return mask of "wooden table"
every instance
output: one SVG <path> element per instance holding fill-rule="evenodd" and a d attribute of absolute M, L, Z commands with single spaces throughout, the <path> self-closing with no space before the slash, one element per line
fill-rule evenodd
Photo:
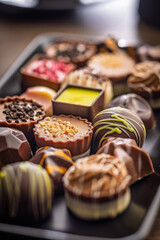
<path fill-rule="evenodd" d="M 74 11 L 60 13 L 60 12 L 49 14 L 38 15 L 30 16 L 32 15 L 17 17 L 1 14 L 0 19 L 0 76 L 2 75 L 33 38 L 40 34 L 48 32 L 57 32 L 74 33 L 92 35 L 98 36 L 111 34 L 116 37 L 126 39 L 130 43 L 136 44 L 140 42 L 146 42 L 154 44 L 160 43 L 160 29 L 152 26 L 148 26 L 141 22 L 139 19 L 137 11 L 138 1 L 136 0 L 112 0 L 104 4 L 78 9 Z M 160 239 L 160 210 L 154 224 L 151 232 L 147 240 L 156 240 Z M 11 239 L 13 237 L 7 237 L 7 239 Z M 4 239 L 5 237 L 1 238 L 0 234 L 0 239 Z"/>

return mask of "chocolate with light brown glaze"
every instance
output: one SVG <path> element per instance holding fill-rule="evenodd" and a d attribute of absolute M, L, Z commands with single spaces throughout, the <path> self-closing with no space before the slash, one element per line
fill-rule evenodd
<path fill-rule="evenodd" d="M 97 48 L 95 44 L 94 43 L 77 40 L 60 40 L 62 41 L 57 41 L 48 46 L 45 51 L 47 55 L 47 56 L 56 58 L 56 59 L 60 60 L 64 60 L 67 62 L 71 62 L 81 67 L 85 66 L 85 65 L 90 58 L 97 52 Z"/>
<path fill-rule="evenodd" d="M 51 147 L 43 147 L 39 149 L 38 149 L 36 153 L 29 161 L 39 165 L 40 165 L 45 169 L 51 178 L 52 182 L 53 181 L 56 192 L 61 192 L 63 189 L 62 178 L 69 167 L 71 167 L 73 164 L 70 152 L 68 149 L 58 149 Z"/>
<path fill-rule="evenodd" d="M 151 107 L 145 99 L 138 95 L 133 93 L 129 93 L 131 94 L 126 94 L 119 96 L 112 100 L 108 107 L 116 107 L 118 106 L 126 108 L 134 112 L 140 117 L 144 124 L 146 128 L 146 131 L 149 131 L 155 128 L 156 127 L 156 123 L 155 118 L 153 111 Z"/>
<path fill-rule="evenodd" d="M 66 173 L 63 179 L 64 187 L 69 194 L 74 198 L 76 198 L 85 202 L 89 202 L 93 203 L 96 202 L 98 203 L 112 201 L 125 193 L 129 185 L 130 177 L 128 173 L 125 165 L 123 161 L 114 156 L 109 155 L 104 153 L 100 154 L 96 154 L 78 160 L 75 165 L 70 168 Z"/>
<path fill-rule="evenodd" d="M 0 127 L 0 169 L 5 165 L 17 162 L 26 161 L 31 157 L 31 149 L 29 144 L 23 132 L 19 131 L 20 130 L 4 127 Z"/>
<path fill-rule="evenodd" d="M 33 71 L 31 66 L 36 62 L 40 60 L 53 60 L 53 59 L 42 54 L 36 54 L 36 55 L 32 57 L 32 58 L 26 65 L 22 67 L 20 71 L 21 75 L 21 85 L 23 90 L 25 90 L 30 87 L 37 86 L 44 86 L 52 89 L 56 91 L 58 91 L 60 88 L 63 80 L 59 81 L 54 81 L 48 76 L 43 75 L 45 74 L 40 74 L 36 72 Z M 71 71 L 75 69 L 77 67 L 73 64 L 71 63 L 67 64 L 70 65 Z M 57 61 L 56 59 L 55 61 Z"/>
<path fill-rule="evenodd" d="M 0 127 L 5 127 L 14 128 L 19 130 L 23 132 L 30 143 L 31 145 L 36 143 L 35 142 L 33 131 L 33 128 L 36 123 L 41 120 L 45 117 L 45 111 L 43 107 L 39 104 L 34 101 L 23 98 L 16 96 L 12 97 L 0 98 Z"/>
<path fill-rule="evenodd" d="M 135 68 L 132 74 L 128 79 L 128 85 L 132 92 L 136 93 L 146 99 L 150 103 L 153 108 L 159 108 L 160 106 L 160 63 L 155 61 L 144 61 L 144 62 L 136 64 L 135 67 Z"/>
<path fill-rule="evenodd" d="M 38 148 L 46 146 L 50 146 L 55 148 L 66 149 L 70 150 L 72 156 L 75 156 L 80 155 L 86 152 L 90 153 L 89 152 L 91 141 L 93 131 L 93 127 L 91 122 L 90 121 L 89 123 L 87 119 L 82 119 L 81 117 L 77 117 L 72 115 L 60 115 L 58 116 L 54 115 L 50 118 L 48 117 L 36 124 L 34 129 L 33 130 L 36 141 Z"/>
<path fill-rule="evenodd" d="M 131 177 L 130 184 L 134 183 L 138 180 L 153 173 L 154 171 L 151 159 L 147 152 L 137 146 L 135 141 L 134 140 L 118 138 L 109 138 L 109 139 L 105 141 L 103 145 L 99 150 L 97 153 L 98 154 L 104 153 L 112 155 L 117 157 L 124 162 L 129 173 Z"/>

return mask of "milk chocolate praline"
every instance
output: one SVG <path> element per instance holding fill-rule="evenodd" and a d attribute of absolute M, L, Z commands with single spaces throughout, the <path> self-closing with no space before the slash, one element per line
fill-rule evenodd
<path fill-rule="evenodd" d="M 0 98 L 0 127 L 8 127 L 17 129 L 23 132 L 28 140 L 31 144 L 35 143 L 33 132 L 33 130 L 34 124 L 41 120 L 45 117 L 45 111 L 43 107 L 39 104 L 37 102 L 16 96 L 12 97 Z"/>
<path fill-rule="evenodd" d="M 51 211 L 52 205 L 53 194 L 53 190 L 51 182 L 49 176 L 45 170 L 39 166 L 29 162 L 22 162 L 18 163 L 10 164 L 2 168 L 0 172 L 0 216 L 2 218 L 8 218 L 20 220 L 27 223 L 30 222 L 36 222 L 45 219 Z"/>
<path fill-rule="evenodd" d="M 138 115 L 131 111 L 127 109 L 119 107 L 112 107 L 114 108 L 109 108 L 102 111 L 95 116 L 93 124 L 94 129 L 93 133 L 92 144 L 92 152 L 96 152 L 102 145 L 105 140 L 111 137 L 131 138 L 135 140 L 138 146 L 142 147 L 143 144 L 146 136 L 146 132 L 144 124 L 138 116 Z"/>
<path fill-rule="evenodd" d="M 14 129 L 4 127 L 0 127 L 0 168 L 8 164 L 14 163 L 15 162 L 28 161 L 31 156 L 31 149 L 29 144 L 25 136 L 21 131 Z"/>
<path fill-rule="evenodd" d="M 70 151 L 66 149 L 58 149 L 51 147 L 43 147 L 39 149 L 38 149 L 35 155 L 30 160 L 30 162 L 40 165 L 46 170 L 54 184 L 56 192 L 61 192 L 63 189 L 62 178 L 69 167 L 71 167 L 73 164 L 71 156 Z"/>
<path fill-rule="evenodd" d="M 133 93 L 129 93 L 131 94 L 127 94 L 119 96 L 112 100 L 108 107 L 118 107 L 118 106 L 126 108 L 134 112 L 140 117 L 144 124 L 146 128 L 146 131 L 149 131 L 153 129 L 156 125 L 154 114 L 151 107 L 145 99 L 138 95 Z"/>
<path fill-rule="evenodd" d="M 90 147 L 93 130 L 93 128 L 92 123 L 88 122 L 88 120 L 86 119 L 82 119 L 82 118 L 70 115 L 60 115 L 58 116 L 54 115 L 51 117 L 47 117 L 43 120 L 36 124 L 34 129 L 33 130 L 36 141 L 38 148 L 46 146 L 50 146 L 56 148 L 64 149 L 65 148 L 69 150 L 71 150 L 70 151 L 74 161 L 75 160 L 80 157 L 87 156 L 90 152 Z"/>
<path fill-rule="evenodd" d="M 126 209 L 130 201 L 130 192 L 128 188 L 130 177 L 128 173 L 124 163 L 116 157 L 110 155 L 104 154 L 97 154 L 78 160 L 75 165 L 70 168 L 66 173 L 63 179 L 65 192 L 66 202 L 69 209 L 77 216 L 84 219 L 93 219 L 93 220 L 110 217 L 116 217 L 120 213 Z"/>
<path fill-rule="evenodd" d="M 160 108 L 160 63 L 155 61 L 144 61 L 144 62 L 136 64 L 134 70 L 131 75 L 128 79 L 128 85 L 131 91 L 141 96 L 147 100 L 153 108 Z"/>
<path fill-rule="evenodd" d="M 138 180 L 153 173 L 154 171 L 151 159 L 147 152 L 137 146 L 135 140 L 126 138 L 110 138 L 106 140 L 105 141 L 102 147 L 98 150 L 97 154 L 105 153 L 106 154 L 110 154 L 117 157 L 124 162 L 127 168 L 128 172 L 131 177 L 130 182 L 130 184 L 132 184 Z"/>

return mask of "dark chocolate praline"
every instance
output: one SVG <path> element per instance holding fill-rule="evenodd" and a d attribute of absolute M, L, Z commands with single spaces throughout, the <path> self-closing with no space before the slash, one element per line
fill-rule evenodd
<path fill-rule="evenodd" d="M 31 149 L 29 144 L 23 132 L 19 131 L 20 130 L 4 127 L 0 127 L 0 168 L 8 164 L 15 163 L 15 162 L 28 161 L 31 156 Z"/>
<path fill-rule="evenodd" d="M 52 206 L 53 190 L 53 186 L 49 177 L 46 171 L 41 167 L 29 162 L 23 162 L 19 163 L 10 164 L 4 167 L 0 172 L 0 218 L 9 218 L 13 219 L 22 220 L 25 222 L 29 221 L 32 222 L 36 222 L 42 220 L 47 217 L 51 210 Z"/>
<path fill-rule="evenodd" d="M 140 117 L 144 124 L 147 132 L 155 128 L 156 124 L 154 114 L 151 107 L 147 101 L 145 99 L 138 95 L 133 93 L 129 93 L 131 94 L 126 94 L 119 96 L 112 100 L 108 107 L 117 107 L 119 106 L 130 110 L 134 112 Z"/>
<path fill-rule="evenodd" d="M 127 109 L 119 107 L 112 107 L 114 108 L 109 108 L 102 111 L 98 113 L 95 117 L 93 121 L 93 126 L 94 128 L 92 142 L 92 152 L 95 153 L 102 145 L 105 140 L 111 137 L 131 138 L 134 139 L 139 147 L 142 147 L 143 144 L 146 136 L 146 132 L 145 127 L 143 123 L 136 113 L 133 112 Z"/>

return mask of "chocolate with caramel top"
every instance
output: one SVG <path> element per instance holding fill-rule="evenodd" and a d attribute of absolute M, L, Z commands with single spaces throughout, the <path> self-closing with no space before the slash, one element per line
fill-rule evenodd
<path fill-rule="evenodd" d="M 104 154 L 99 154 L 88 156 L 90 157 L 83 158 L 77 161 L 75 165 L 70 168 L 65 175 L 63 179 L 64 183 L 64 187 L 72 194 L 83 198 L 87 200 L 91 199 L 91 200 L 95 199 L 99 200 L 102 199 L 113 198 L 120 193 L 124 191 L 128 188 L 130 177 L 125 166 L 124 162 L 114 156 L 109 155 L 102 153 Z"/>

